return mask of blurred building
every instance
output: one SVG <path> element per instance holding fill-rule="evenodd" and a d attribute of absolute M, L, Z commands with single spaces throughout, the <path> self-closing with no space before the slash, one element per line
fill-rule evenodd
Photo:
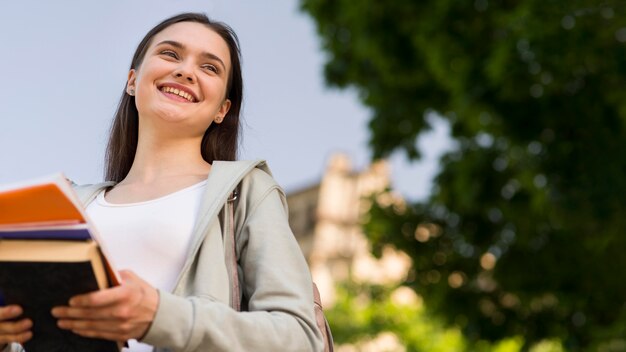
<path fill-rule="evenodd" d="M 387 248 L 379 261 L 370 254 L 370 246 L 361 229 L 361 223 L 371 204 L 371 196 L 387 189 L 390 185 L 390 172 L 387 162 L 381 161 L 373 164 L 361 171 L 354 171 L 348 156 L 340 154 L 332 156 L 319 183 L 287 195 L 291 227 L 309 264 L 313 277 L 321 293 L 323 304 L 328 307 L 333 305 L 335 298 L 335 286 L 338 282 L 350 280 L 379 283 L 391 283 L 400 281 L 404 278 L 410 266 L 410 259 L 402 253 Z"/>

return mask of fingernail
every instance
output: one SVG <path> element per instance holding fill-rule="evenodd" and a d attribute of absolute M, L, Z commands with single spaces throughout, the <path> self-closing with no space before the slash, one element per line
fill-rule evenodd
<path fill-rule="evenodd" d="M 56 317 L 58 316 L 60 312 L 60 308 L 54 308 L 51 310 L 51 314 Z"/>
<path fill-rule="evenodd" d="M 22 343 L 27 341 L 31 339 L 33 336 L 32 332 L 28 331 L 28 332 L 23 333 L 19 335 L 19 339 L 20 339 Z"/>
<path fill-rule="evenodd" d="M 65 329 L 67 329 L 69 326 L 68 322 L 64 320 L 59 320 L 57 323 L 58 327 Z"/>

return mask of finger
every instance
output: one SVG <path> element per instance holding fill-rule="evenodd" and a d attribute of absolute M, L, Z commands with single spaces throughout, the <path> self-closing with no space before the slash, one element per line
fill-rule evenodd
<path fill-rule="evenodd" d="M 16 322 L 0 322 L 0 335 L 13 334 L 18 334 L 23 333 L 29 330 L 32 326 L 32 321 L 29 319 L 23 319 Z"/>
<path fill-rule="evenodd" d="M 103 331 L 83 330 L 72 330 L 73 333 L 80 335 L 84 337 L 93 338 L 98 338 L 108 340 L 115 341 L 123 343 L 132 338 L 121 334 Z"/>
<path fill-rule="evenodd" d="M 119 318 L 123 315 L 122 310 L 119 305 L 113 305 L 111 306 L 93 308 L 69 307 L 56 307 L 51 310 L 51 314 L 56 318 L 61 319 L 74 319 L 97 320 L 107 320 Z"/>
<path fill-rule="evenodd" d="M 31 331 L 27 331 L 22 333 L 9 335 L 0 335 L 0 342 L 1 344 L 10 343 L 23 343 L 31 339 L 32 337 L 32 333 Z"/>
<path fill-rule="evenodd" d="M 51 310 L 51 314 L 55 317 L 61 319 L 74 319 L 97 320 L 113 320 L 117 319 L 124 320 L 135 318 L 140 315 L 144 316 L 141 320 L 152 320 L 154 313 L 146 308 L 144 303 L 150 301 L 154 301 L 154 306 L 158 305 L 158 292 L 153 293 L 157 298 L 142 299 L 143 293 L 133 292 L 129 289 L 129 293 L 126 299 L 114 302 L 114 304 L 104 306 L 60 307 L 55 307 Z M 146 312 L 150 313 L 148 318 Z"/>
<path fill-rule="evenodd" d="M 119 273 L 123 283 L 130 281 L 142 281 L 133 271 L 129 270 L 121 270 Z"/>
<path fill-rule="evenodd" d="M 65 319 L 57 322 L 58 327 L 67 330 L 73 330 L 89 331 L 120 334 L 130 332 L 132 325 L 129 323 L 116 320 L 69 320 Z"/>
<path fill-rule="evenodd" d="M 79 295 L 72 297 L 69 302 L 69 305 L 73 307 L 100 307 L 114 304 L 127 298 L 129 294 L 129 289 L 123 285 L 107 289 L 93 292 L 87 294 Z"/>
<path fill-rule="evenodd" d="M 8 320 L 16 318 L 20 316 L 23 312 L 22 308 L 20 306 L 16 305 L 8 305 L 10 306 L 0 307 L 0 321 Z"/>
<path fill-rule="evenodd" d="M 137 313 L 132 309 L 133 307 L 129 305 L 123 305 L 119 304 L 104 307 L 90 308 L 60 307 L 56 307 L 52 309 L 51 313 L 54 317 L 59 319 L 90 320 L 127 320 L 135 317 Z"/>
<path fill-rule="evenodd" d="M 136 308 L 137 304 L 141 302 L 140 296 L 136 296 L 134 299 L 130 299 L 131 294 L 124 294 L 129 297 L 122 300 L 116 301 L 112 304 L 103 306 L 81 306 L 59 307 L 55 307 L 51 310 L 51 314 L 55 317 L 61 319 L 74 319 L 97 320 L 126 319 L 126 320 L 136 316 L 138 312 Z"/>
<path fill-rule="evenodd" d="M 60 320 L 57 325 L 63 329 L 70 330 L 77 334 L 87 337 L 92 337 L 101 338 L 109 340 L 125 342 L 129 339 L 136 338 L 143 336 L 141 333 L 146 327 L 141 324 L 134 324 L 127 322 L 119 321 L 101 321 L 79 320 Z"/>

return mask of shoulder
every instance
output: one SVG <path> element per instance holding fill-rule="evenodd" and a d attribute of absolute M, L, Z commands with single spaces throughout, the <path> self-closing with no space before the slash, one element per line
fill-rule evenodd
<path fill-rule="evenodd" d="M 241 160 L 237 161 L 214 161 L 209 179 L 215 181 L 214 184 L 217 185 L 226 184 L 234 182 L 240 185 L 240 189 L 244 188 L 247 192 L 251 191 L 263 193 L 269 189 L 280 189 L 280 187 L 274 179 L 267 163 L 263 160 Z"/>
<path fill-rule="evenodd" d="M 87 184 L 79 185 L 74 183 L 72 184 L 73 188 L 81 202 L 85 204 L 89 203 L 100 191 L 108 187 L 114 186 L 116 182 L 108 181 L 110 182 L 105 182 L 94 184 Z"/>
<path fill-rule="evenodd" d="M 276 199 L 280 199 L 281 203 L 286 207 L 286 199 L 284 191 L 274 178 L 266 162 L 261 162 L 253 168 L 242 178 L 238 188 L 240 200 L 243 203 L 250 209 L 256 208 L 257 205 L 267 200 L 268 197 Z"/>
<path fill-rule="evenodd" d="M 271 174 L 267 171 L 259 168 L 255 168 L 248 173 L 242 180 L 242 185 L 247 184 L 248 186 L 257 190 L 278 189 L 282 191 L 281 187 L 279 185 Z"/>

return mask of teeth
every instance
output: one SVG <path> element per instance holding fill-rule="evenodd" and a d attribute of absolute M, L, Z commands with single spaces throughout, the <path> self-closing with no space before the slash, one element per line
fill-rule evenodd
<path fill-rule="evenodd" d="M 191 102 L 195 101 L 194 100 L 192 96 L 190 94 L 178 89 L 166 86 L 161 89 L 163 92 L 175 94 L 184 98 Z"/>

